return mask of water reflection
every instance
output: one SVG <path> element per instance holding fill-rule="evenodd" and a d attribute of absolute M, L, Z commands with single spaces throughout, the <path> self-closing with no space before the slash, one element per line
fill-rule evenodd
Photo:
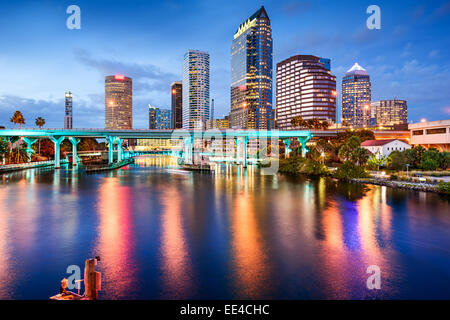
<path fill-rule="evenodd" d="M 4 186 L 0 186 L 0 255 L 1 259 L 0 268 L 0 299 L 11 299 L 14 295 L 13 283 L 15 280 L 15 273 L 12 264 L 11 242 L 12 238 L 10 235 L 10 209 L 7 202 L 9 194 L 8 190 Z"/>
<path fill-rule="evenodd" d="M 164 191 L 163 198 L 164 208 L 162 214 L 162 239 L 161 244 L 162 266 L 161 265 L 162 274 L 163 288 L 162 297 L 166 298 L 185 299 L 189 297 L 194 293 L 193 272 L 188 244 L 186 243 L 185 232 L 183 227 L 182 204 L 182 198 L 177 189 L 173 187 L 169 187 Z"/>
<path fill-rule="evenodd" d="M 236 197 L 233 203 L 232 222 L 231 228 L 232 232 L 231 245 L 232 249 L 233 269 L 235 284 L 238 288 L 238 298 L 244 299 L 265 297 L 267 289 L 269 285 L 269 265 L 262 236 L 260 232 L 254 206 L 255 199 L 246 192 L 241 192 Z"/>
<path fill-rule="evenodd" d="M 137 281 L 136 258 L 134 252 L 135 243 L 132 218 L 131 207 L 133 200 L 130 187 L 121 185 L 117 177 L 109 178 L 103 178 L 98 190 L 98 205 L 99 223 L 97 232 L 98 234 L 98 240 L 92 256 L 100 255 L 101 259 L 100 270 L 102 271 L 104 284 L 108 289 L 107 296 L 118 299 L 127 297 L 137 289 Z"/>
<path fill-rule="evenodd" d="M 328 299 L 417 298 L 450 298 L 450 252 L 448 248 L 450 241 L 450 200 L 434 194 L 396 190 L 384 187 L 341 183 L 328 179 L 289 178 L 284 176 L 262 176 L 255 167 L 219 166 L 219 171 L 213 174 L 182 172 L 169 157 L 138 157 L 135 164 L 116 171 L 86 175 L 79 169 L 64 168 L 55 172 L 48 169 L 23 171 L 0 177 L 0 298 L 29 298 L 46 299 L 54 290 L 55 279 L 64 274 L 68 262 L 78 262 L 95 255 L 101 255 L 99 267 L 103 278 L 101 298 L 167 298 L 171 299 L 238 298 Z M 375 292 L 366 289 L 366 270 L 369 265 L 379 265 L 382 271 L 382 290 Z M 39 290 L 28 291 L 29 286 L 39 283 Z"/>

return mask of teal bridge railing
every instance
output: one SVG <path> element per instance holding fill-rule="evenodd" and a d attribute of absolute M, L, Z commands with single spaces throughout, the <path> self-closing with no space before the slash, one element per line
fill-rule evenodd
<path fill-rule="evenodd" d="M 85 137 L 105 139 L 108 145 L 108 159 L 109 163 L 114 162 L 114 154 L 116 148 L 117 152 L 117 160 L 120 161 L 125 158 L 142 154 L 141 152 L 125 151 L 122 146 L 124 140 L 131 139 L 174 139 L 183 141 L 183 151 L 175 154 L 183 158 L 185 163 L 193 163 L 193 158 L 194 142 L 198 139 L 205 139 L 209 140 L 220 139 L 233 139 L 235 142 L 236 150 L 240 150 L 238 157 L 240 162 L 246 166 L 247 162 L 247 149 L 249 141 L 253 139 L 260 140 L 265 139 L 273 141 L 279 139 L 284 143 L 287 155 L 291 150 L 289 147 L 294 138 L 298 140 L 301 145 L 303 156 L 307 151 L 306 144 L 313 136 L 310 130 L 290 130 L 286 131 L 274 130 L 220 130 L 216 129 L 212 130 L 148 130 L 144 129 L 122 130 L 92 129 L 2 129 L 0 132 L 0 137 L 4 137 L 12 144 L 21 139 L 27 144 L 27 152 L 31 162 L 32 146 L 39 139 L 49 139 L 54 143 L 55 149 L 55 168 L 59 168 L 61 163 L 60 154 L 60 145 L 67 138 L 72 144 L 73 165 L 78 163 L 77 146 L 81 138 Z"/>

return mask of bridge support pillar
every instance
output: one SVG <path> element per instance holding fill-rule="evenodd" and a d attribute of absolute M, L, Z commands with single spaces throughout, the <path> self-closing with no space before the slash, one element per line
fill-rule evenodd
<path fill-rule="evenodd" d="M 290 147 L 289 147 L 292 141 L 289 139 L 284 139 L 283 142 L 285 146 L 285 158 L 289 158 L 291 150 Z"/>
<path fill-rule="evenodd" d="M 306 146 L 306 142 L 310 139 L 308 138 L 302 138 L 304 139 L 299 138 L 299 142 L 301 143 L 302 157 L 305 157 L 307 152 L 309 151 L 307 147 Z"/>
<path fill-rule="evenodd" d="M 184 138 L 184 163 L 189 164 L 193 164 L 193 148 L 194 140 L 193 136 L 189 136 Z"/>
<path fill-rule="evenodd" d="M 72 159 L 73 157 L 72 164 L 73 166 L 77 166 L 78 164 L 77 146 L 80 141 L 81 140 L 74 137 L 69 137 L 69 140 L 72 144 Z"/>
<path fill-rule="evenodd" d="M 106 139 L 107 144 L 108 142 L 108 163 L 111 164 L 114 162 L 114 157 L 113 159 L 114 151 L 114 143 L 116 139 L 116 138 L 111 136 L 107 136 Z"/>
<path fill-rule="evenodd" d="M 237 137 L 236 140 L 236 161 L 241 164 L 245 167 L 247 167 L 247 160 L 248 156 L 247 153 L 247 149 L 249 138 L 245 136 L 246 137 Z"/>
<path fill-rule="evenodd" d="M 49 136 L 49 139 L 54 143 L 55 159 L 55 169 L 60 168 L 60 146 L 63 141 L 66 138 L 63 136 Z"/>
<path fill-rule="evenodd" d="M 124 157 L 123 154 L 123 149 L 122 145 L 123 143 L 123 139 L 119 137 L 116 137 L 117 148 L 118 152 L 118 162 L 122 161 Z"/>
<path fill-rule="evenodd" d="M 23 140 L 27 145 L 27 147 L 26 151 L 28 156 L 28 162 L 31 162 L 31 157 L 33 152 L 32 147 L 32 146 L 37 140 L 37 139 L 25 137 Z"/>

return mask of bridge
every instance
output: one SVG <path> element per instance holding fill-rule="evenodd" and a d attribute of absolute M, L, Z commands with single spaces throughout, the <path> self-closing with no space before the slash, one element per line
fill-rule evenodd
<path fill-rule="evenodd" d="M 0 137 L 4 137 L 12 144 L 21 139 L 27 144 L 27 152 L 31 162 L 32 146 L 38 139 L 49 139 L 54 143 L 55 151 L 55 168 L 59 168 L 61 163 L 60 154 L 60 145 L 67 138 L 72 144 L 73 165 L 77 165 L 78 160 L 77 151 L 77 146 L 81 138 L 88 138 L 105 139 L 108 146 L 108 163 L 114 163 L 114 157 L 113 157 L 115 146 L 117 150 L 117 160 L 120 161 L 127 157 L 137 155 L 132 152 L 125 152 L 122 145 L 125 139 L 174 139 L 183 141 L 183 152 L 184 162 L 189 164 L 193 163 L 193 156 L 194 142 L 198 139 L 205 139 L 210 141 L 220 139 L 230 139 L 234 140 L 237 152 L 237 160 L 245 166 L 247 165 L 247 149 L 250 140 L 282 140 L 285 146 L 285 151 L 287 155 L 290 151 L 289 146 L 293 139 L 297 139 L 301 145 L 303 157 L 307 151 L 306 144 L 314 135 L 308 130 L 294 130 L 284 131 L 274 130 L 270 131 L 266 130 L 236 130 L 232 129 L 226 130 L 173 130 L 150 130 L 144 129 L 122 130 L 90 129 L 2 129 L 0 132 Z"/>

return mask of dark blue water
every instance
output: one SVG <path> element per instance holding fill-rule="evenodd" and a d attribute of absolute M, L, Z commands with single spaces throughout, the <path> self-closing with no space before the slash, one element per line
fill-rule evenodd
<path fill-rule="evenodd" d="M 376 186 L 351 185 L 326 179 L 312 180 L 304 178 L 292 179 L 280 176 L 261 176 L 257 169 L 224 171 L 220 175 L 171 171 L 173 163 L 166 158 L 139 158 L 136 164 L 117 171 L 91 175 L 69 170 L 38 169 L 0 176 L 0 299 L 46 299 L 59 291 L 59 284 L 69 265 L 84 266 L 84 259 L 98 255 L 102 258 L 97 268 L 102 274 L 101 299 L 171 299 L 194 298 L 206 299 L 255 298 L 301 299 L 450 298 L 450 200 L 437 194 L 405 191 Z M 366 268 L 375 264 L 381 269 L 381 290 L 368 290 Z"/>

